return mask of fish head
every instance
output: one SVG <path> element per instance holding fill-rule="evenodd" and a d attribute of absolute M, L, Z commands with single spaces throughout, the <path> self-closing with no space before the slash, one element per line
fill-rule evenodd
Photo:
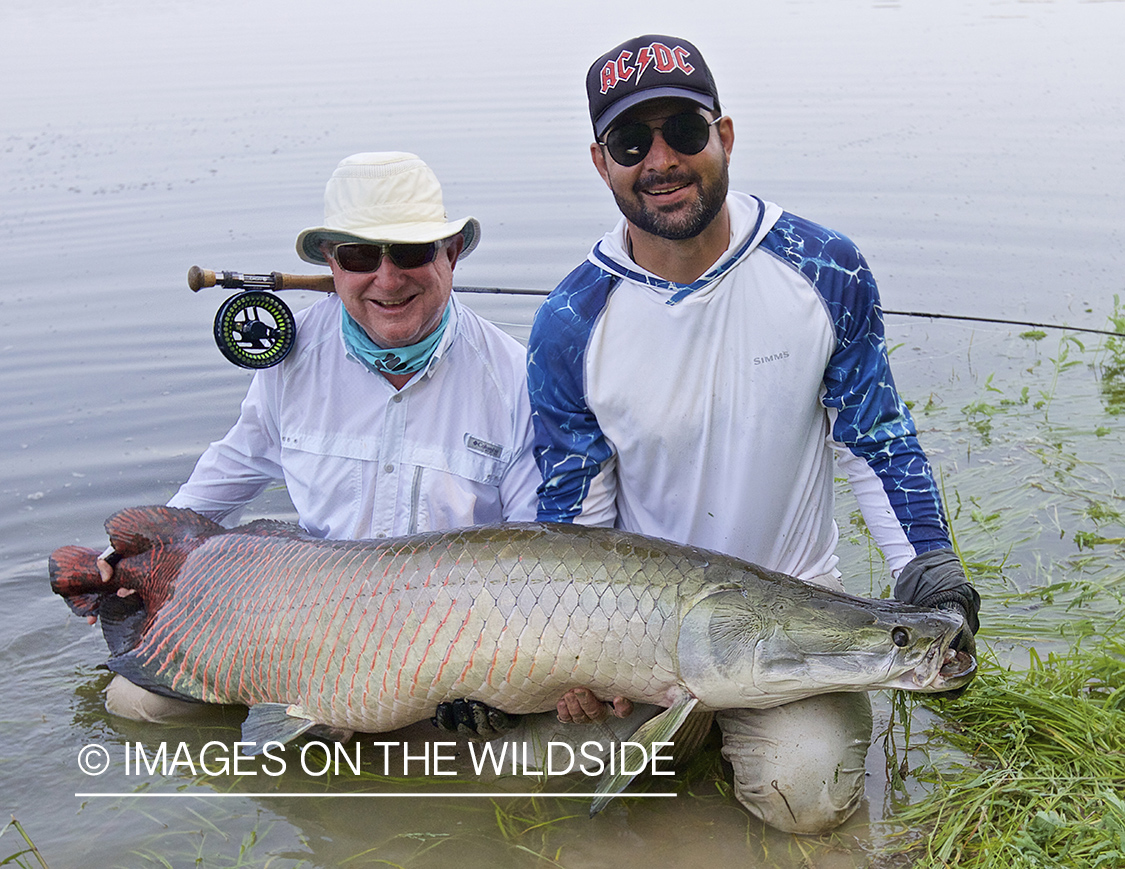
<path fill-rule="evenodd" d="M 724 590 L 700 599 L 686 614 L 681 624 L 677 653 L 681 678 L 688 690 L 710 708 L 765 708 L 828 692 L 898 689 L 920 692 L 948 691 L 969 683 L 977 666 L 971 654 L 954 650 L 951 644 L 965 627 L 962 617 L 953 613 L 903 604 L 896 601 L 869 600 L 831 591 L 776 574 L 768 574 L 769 582 L 745 583 L 742 588 Z"/>

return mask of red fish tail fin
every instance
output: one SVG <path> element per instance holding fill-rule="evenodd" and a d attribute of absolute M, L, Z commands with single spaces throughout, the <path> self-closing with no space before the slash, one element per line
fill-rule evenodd
<path fill-rule="evenodd" d="M 183 559 L 174 551 L 166 566 L 155 563 L 162 550 L 123 560 L 116 565 L 109 582 L 103 581 L 97 567 L 98 551 L 78 546 L 66 546 L 56 550 L 49 558 L 49 568 L 52 590 L 63 597 L 73 612 L 83 617 L 94 616 L 100 620 L 104 637 L 113 655 L 121 655 L 133 648 L 151 623 L 152 617 L 170 593 L 171 582 Z M 139 592 L 123 597 L 117 593 L 123 588 Z"/>
<path fill-rule="evenodd" d="M 49 557 L 49 572 L 52 590 L 64 598 L 74 613 L 84 616 L 97 615 L 99 601 L 104 595 L 115 593 L 119 585 L 114 582 L 106 583 L 102 581 L 96 561 L 99 554 L 97 550 L 72 545 L 59 548 Z"/>

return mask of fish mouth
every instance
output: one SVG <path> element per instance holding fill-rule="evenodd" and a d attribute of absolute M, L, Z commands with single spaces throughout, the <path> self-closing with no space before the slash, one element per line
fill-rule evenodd
<path fill-rule="evenodd" d="M 975 657 L 966 651 L 947 648 L 945 654 L 942 665 L 939 669 L 935 681 L 940 681 L 943 685 L 941 690 L 954 689 L 968 683 L 974 676 L 978 666 Z"/>
<path fill-rule="evenodd" d="M 974 656 L 965 651 L 956 650 L 945 645 L 939 664 L 937 660 L 936 649 L 927 655 L 925 660 L 910 672 L 911 689 L 932 692 L 940 692 L 954 690 L 968 684 L 976 674 L 977 662 Z"/>

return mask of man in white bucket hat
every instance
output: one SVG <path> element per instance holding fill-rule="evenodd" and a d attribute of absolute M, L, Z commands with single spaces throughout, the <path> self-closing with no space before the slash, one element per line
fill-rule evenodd
<path fill-rule="evenodd" d="M 238 421 L 225 438 L 209 448 L 171 503 L 228 523 L 272 480 L 284 478 L 303 527 L 324 539 L 372 538 L 532 517 L 537 477 L 529 451 L 530 424 L 524 377 L 525 355 L 519 343 L 457 302 L 451 292 L 454 266 L 477 246 L 481 227 L 474 217 L 447 221 L 437 177 L 420 158 L 403 152 L 360 153 L 342 160 L 326 185 L 324 225 L 304 230 L 297 239 L 298 254 L 307 261 L 331 266 L 337 292 L 299 313 L 295 348 L 280 365 L 257 372 Z"/>
<path fill-rule="evenodd" d="M 474 217 L 448 221 L 438 180 L 428 166 L 412 153 L 359 153 L 341 161 L 326 186 L 324 224 L 301 232 L 296 247 L 302 259 L 332 268 L 336 292 L 298 313 L 295 347 L 278 366 L 256 371 L 236 423 L 223 439 L 210 445 L 169 505 L 187 507 L 224 524 L 235 524 L 244 506 L 275 480 L 283 479 L 304 529 L 326 539 L 379 538 L 493 522 L 534 520 L 539 476 L 531 454 L 531 428 L 524 349 L 518 342 L 459 303 L 451 293 L 454 266 L 477 246 L 481 227 Z M 162 721 L 180 717 L 198 706 L 160 697 L 117 676 L 106 693 L 108 710 L 138 720 Z"/>
<path fill-rule="evenodd" d="M 381 154 L 358 154 L 341 161 L 329 182 L 325 194 L 325 225 L 302 231 L 296 242 L 298 255 L 309 263 L 331 265 L 336 291 L 344 307 L 344 334 L 350 351 L 400 389 L 420 370 L 440 341 L 451 312 L 452 269 L 460 256 L 467 256 L 479 241 L 480 225 L 473 217 L 448 222 L 437 177 L 420 159 L 409 154 L 392 152 Z"/>

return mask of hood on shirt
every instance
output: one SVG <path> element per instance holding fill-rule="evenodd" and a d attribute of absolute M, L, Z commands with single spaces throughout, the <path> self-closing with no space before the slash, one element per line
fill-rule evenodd
<path fill-rule="evenodd" d="M 692 294 L 704 290 L 720 281 L 728 271 L 752 253 L 765 237 L 783 212 L 780 206 L 743 193 L 729 192 L 726 201 L 731 221 L 731 240 L 728 247 L 712 267 L 691 284 L 683 284 L 661 278 L 639 267 L 628 254 L 626 238 L 626 221 L 624 216 L 616 226 L 595 244 L 587 259 L 596 266 L 618 277 L 649 288 L 665 297 L 668 305 L 676 304 Z"/>

